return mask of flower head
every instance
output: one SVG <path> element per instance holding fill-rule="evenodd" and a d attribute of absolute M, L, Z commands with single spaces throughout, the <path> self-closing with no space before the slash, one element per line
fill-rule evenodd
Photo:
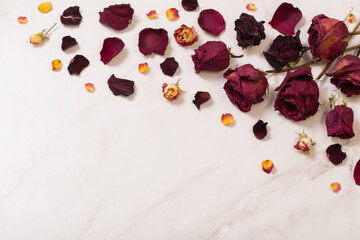
<path fill-rule="evenodd" d="M 181 93 L 181 89 L 179 87 L 179 81 L 181 80 L 178 80 L 175 84 L 173 83 L 167 84 L 169 83 L 164 83 L 162 87 L 163 95 L 167 100 L 176 100 Z"/>
<path fill-rule="evenodd" d="M 304 132 L 302 133 L 298 133 L 299 137 L 297 142 L 294 146 L 295 149 L 300 150 L 304 153 L 306 154 L 310 153 L 310 152 L 312 145 L 316 145 L 315 144 Z"/>
<path fill-rule="evenodd" d="M 191 45 L 198 40 L 198 36 L 196 32 L 194 27 L 189 27 L 183 24 L 182 23 L 181 27 L 176 30 L 175 29 L 174 36 L 176 41 L 179 45 L 184 46 L 189 46 Z"/>

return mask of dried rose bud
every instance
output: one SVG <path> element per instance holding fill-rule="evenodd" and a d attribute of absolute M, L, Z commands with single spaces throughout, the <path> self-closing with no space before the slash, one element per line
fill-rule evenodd
<path fill-rule="evenodd" d="M 144 62 L 146 63 L 143 63 L 139 64 L 138 69 L 139 72 L 142 73 L 146 73 L 147 72 L 149 67 L 148 68 L 148 63 Z"/>
<path fill-rule="evenodd" d="M 277 9 L 274 14 L 272 19 L 269 23 L 272 27 L 281 33 L 285 35 L 294 35 L 295 33 L 294 31 L 295 27 L 302 17 L 302 12 L 297 8 L 293 7 L 293 5 L 289 3 L 283 2 Z"/>
<path fill-rule="evenodd" d="M 331 190 L 335 193 L 338 193 L 341 189 L 341 185 L 337 182 L 335 182 L 330 185 Z"/>
<path fill-rule="evenodd" d="M 346 153 L 342 152 L 341 148 L 343 147 L 341 145 L 337 143 L 337 144 L 330 145 L 326 150 L 326 155 L 331 162 L 335 165 L 341 164 L 342 162 L 346 157 L 347 156 Z"/>
<path fill-rule="evenodd" d="M 19 16 L 18 18 L 18 22 L 21 24 L 26 24 L 27 22 L 27 17 L 25 16 Z"/>
<path fill-rule="evenodd" d="M 198 1 L 196 0 L 182 0 L 182 2 L 181 3 L 183 8 L 187 11 L 192 11 L 196 10 L 199 5 L 198 6 Z"/>
<path fill-rule="evenodd" d="M 262 163 L 262 167 L 263 171 L 267 173 L 268 174 L 271 172 L 274 166 L 273 162 L 270 160 L 264 160 Z"/>
<path fill-rule="evenodd" d="M 222 123 L 226 126 L 232 124 L 234 122 L 234 118 L 233 118 L 232 114 L 228 113 L 224 114 L 222 114 L 221 119 Z"/>
<path fill-rule="evenodd" d="M 159 29 L 147 28 L 142 30 L 139 34 L 139 40 L 138 44 L 139 50 L 142 54 L 146 55 L 150 55 L 152 52 L 157 53 L 161 55 L 164 55 L 167 48 L 168 43 L 169 43 L 168 39 L 168 35 L 166 30 L 161 28 Z"/>
<path fill-rule="evenodd" d="M 166 13 L 168 20 L 173 21 L 178 19 L 179 17 L 178 10 L 175 8 L 171 8 L 167 10 Z"/>
<path fill-rule="evenodd" d="M 356 185 L 359 185 L 360 187 L 360 161 L 359 159 L 355 166 L 354 170 L 354 174 L 353 175 Z"/>
<path fill-rule="evenodd" d="M 95 91 L 95 88 L 93 84 L 91 83 L 86 83 L 85 86 L 86 90 L 91 93 Z"/>
<path fill-rule="evenodd" d="M 145 15 L 147 15 L 149 19 L 154 19 L 158 18 L 158 14 L 157 14 L 156 10 L 152 10 L 147 14 Z"/>
<path fill-rule="evenodd" d="M 63 13 L 60 18 L 61 22 L 65 25 L 79 25 L 82 19 L 82 17 L 80 13 L 79 6 L 74 6 L 66 9 Z"/>
<path fill-rule="evenodd" d="M 172 83 L 169 84 L 165 83 L 163 84 L 162 88 L 163 96 L 168 100 L 176 100 L 181 93 L 181 91 L 179 87 L 179 79 L 176 84 Z"/>
<path fill-rule="evenodd" d="M 50 11 L 51 9 L 52 11 L 52 6 L 51 2 L 44 2 L 42 3 L 38 6 L 38 10 L 42 13 L 46 13 Z"/>
<path fill-rule="evenodd" d="M 57 59 L 56 59 L 52 61 L 52 70 L 55 71 L 60 70 L 62 66 L 62 64 L 61 60 Z"/>
<path fill-rule="evenodd" d="M 225 21 L 222 15 L 217 11 L 213 9 L 208 9 L 201 11 L 198 18 L 198 23 L 201 28 L 205 31 L 215 35 L 217 36 L 221 34 L 225 29 Z"/>
<path fill-rule="evenodd" d="M 198 109 L 199 110 L 200 110 L 200 106 L 204 103 L 208 101 L 211 97 L 211 95 L 207 92 L 198 91 L 195 95 L 195 100 L 194 98 L 193 102 L 196 106 Z"/>
<path fill-rule="evenodd" d="M 348 21 L 349 23 L 353 23 L 353 22 L 355 18 L 356 17 L 352 14 L 349 14 Z"/>
<path fill-rule="evenodd" d="M 189 46 L 191 45 L 198 40 L 198 37 L 197 32 L 196 32 L 194 27 L 191 27 L 191 28 L 183 24 L 182 23 L 181 27 L 176 30 L 175 29 L 174 36 L 176 41 L 179 45 L 184 46 Z"/>
<path fill-rule="evenodd" d="M 299 137 L 297 142 L 294 146 L 297 150 L 301 150 L 302 152 L 306 154 L 310 153 L 310 152 L 312 145 L 316 145 L 315 144 L 303 131 L 302 135 L 301 133 L 298 133 Z"/>
<path fill-rule="evenodd" d="M 42 34 L 34 34 L 30 36 L 30 42 L 35 45 L 42 43 L 43 39 L 44 38 L 40 35 Z"/>
<path fill-rule="evenodd" d="M 239 46 L 243 48 L 246 48 L 250 46 L 256 46 L 260 44 L 261 40 L 262 40 L 266 38 L 264 25 L 262 25 L 266 22 L 262 21 L 258 22 L 254 17 L 248 14 L 244 13 L 242 13 L 239 18 L 235 22 L 235 27 L 234 29 L 237 33 L 236 40 L 237 38 L 238 46 Z"/>
<path fill-rule="evenodd" d="M 257 120 L 259 121 L 253 126 L 253 130 L 254 136 L 258 139 L 262 139 L 266 137 L 267 133 L 267 125 L 268 123 L 261 120 Z"/>
<path fill-rule="evenodd" d="M 104 8 L 103 12 L 99 12 L 100 18 L 100 23 L 104 23 L 108 25 L 112 28 L 116 30 L 122 30 L 128 27 L 128 26 L 132 21 L 134 11 L 131 7 L 130 4 L 116 4 L 110 6 L 106 8 Z"/>
<path fill-rule="evenodd" d="M 250 3 L 246 5 L 246 9 L 250 11 L 255 11 L 256 9 L 256 8 L 255 4 L 251 3 Z"/>
<path fill-rule="evenodd" d="M 176 61 L 174 57 L 170 57 L 172 58 L 166 58 L 160 65 L 162 71 L 165 75 L 170 76 L 172 77 L 178 68 L 179 66 L 178 62 Z"/>

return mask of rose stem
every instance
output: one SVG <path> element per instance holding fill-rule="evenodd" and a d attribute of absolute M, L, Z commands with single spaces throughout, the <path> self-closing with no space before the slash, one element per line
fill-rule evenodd
<path fill-rule="evenodd" d="M 45 34 L 47 34 L 54 28 L 57 23 L 56 23 L 48 30 L 47 31 Z"/>
<path fill-rule="evenodd" d="M 245 55 L 238 55 L 240 56 L 233 55 L 231 52 L 230 55 L 232 58 L 240 58 L 244 56 Z"/>
<path fill-rule="evenodd" d="M 357 32 L 351 32 L 350 35 L 360 35 L 360 31 L 355 31 Z"/>

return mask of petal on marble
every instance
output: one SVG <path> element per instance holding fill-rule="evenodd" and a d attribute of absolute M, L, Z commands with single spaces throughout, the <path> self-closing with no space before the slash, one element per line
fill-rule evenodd
<path fill-rule="evenodd" d="M 160 65 L 161 68 L 163 73 L 168 76 L 170 76 L 172 77 L 178 68 L 179 66 L 178 62 L 176 61 L 174 57 L 170 57 L 172 58 L 166 58 Z"/>
<path fill-rule="evenodd" d="M 147 72 L 149 67 L 148 68 L 148 63 L 146 62 L 144 63 L 140 63 L 138 67 L 138 71 L 141 73 L 146 73 Z"/>
<path fill-rule="evenodd" d="M 78 44 L 75 38 L 74 38 L 70 36 L 64 36 L 62 39 L 61 49 L 64 51 Z"/>
<path fill-rule="evenodd" d="M 196 0 L 182 0 L 182 2 L 181 3 L 183 8 L 187 11 L 194 11 L 198 8 L 199 4 L 198 6 L 198 1 Z"/>
<path fill-rule="evenodd" d="M 138 44 L 139 50 L 142 54 L 146 55 L 150 55 L 152 52 L 157 53 L 163 56 L 167 48 L 168 43 L 169 43 L 167 31 L 164 29 L 160 28 L 160 29 L 147 28 L 142 30 L 139 34 L 139 40 Z"/>
<path fill-rule="evenodd" d="M 57 71 L 61 69 L 62 65 L 62 64 L 61 60 L 57 59 L 56 59 L 52 61 L 52 69 L 53 71 Z"/>
<path fill-rule="evenodd" d="M 21 24 L 26 24 L 27 22 L 27 17 L 25 16 L 19 16 L 18 18 L 18 22 Z"/>
<path fill-rule="evenodd" d="M 91 93 L 95 91 L 95 88 L 93 84 L 91 83 L 86 83 L 85 86 L 86 90 Z"/>
<path fill-rule="evenodd" d="M 106 38 L 103 43 L 103 47 L 100 53 L 101 59 L 101 61 L 105 64 L 109 63 L 115 56 L 121 52 L 125 45 L 123 41 L 120 38 L 114 37 L 110 38 Z"/>
<path fill-rule="evenodd" d="M 359 159 L 355 167 L 354 172 L 354 179 L 356 184 L 360 186 L 360 161 Z"/>
<path fill-rule="evenodd" d="M 341 185 L 337 182 L 335 182 L 330 185 L 331 190 L 335 193 L 338 193 L 341 189 Z"/>
<path fill-rule="evenodd" d="M 329 160 L 335 165 L 341 164 L 343 160 L 347 157 L 346 153 L 342 152 L 342 147 L 340 144 L 336 143 L 337 144 L 330 145 L 326 150 L 326 154 Z"/>
<path fill-rule="evenodd" d="M 178 10 L 175 8 L 171 8 L 166 11 L 167 18 L 171 21 L 177 20 L 179 17 Z"/>
<path fill-rule="evenodd" d="M 195 100 L 194 98 L 193 102 L 196 106 L 198 109 L 199 111 L 201 105 L 209 100 L 210 100 L 211 96 L 209 93 L 210 92 L 206 92 L 198 91 L 195 95 Z"/>
<path fill-rule="evenodd" d="M 297 24 L 301 19 L 302 17 L 302 12 L 298 9 L 300 8 L 295 8 L 292 4 L 284 2 L 276 10 L 272 19 L 269 23 L 272 27 L 281 33 L 285 35 L 294 35 L 295 33 L 294 29 Z"/>
<path fill-rule="evenodd" d="M 156 10 L 152 10 L 147 14 L 145 15 L 147 15 L 149 19 L 154 19 L 158 18 L 158 14 L 157 14 Z"/>
<path fill-rule="evenodd" d="M 250 11 L 255 11 L 256 9 L 256 8 L 255 4 L 251 3 L 250 3 L 246 5 L 246 9 Z"/>
<path fill-rule="evenodd" d="M 268 123 L 261 120 L 257 120 L 259 121 L 253 126 L 253 132 L 255 136 L 257 139 L 261 139 L 265 138 L 265 137 L 267 134 L 267 125 Z"/>
<path fill-rule="evenodd" d="M 225 113 L 227 114 L 222 114 L 221 120 L 223 124 L 227 126 L 228 125 L 232 124 L 234 122 L 234 118 L 233 117 L 230 113 Z"/>
<path fill-rule="evenodd" d="M 272 161 L 268 159 L 269 160 L 264 160 L 262 163 L 262 167 L 263 171 L 267 173 L 268 174 L 271 172 L 274 166 L 273 162 Z"/>
<path fill-rule="evenodd" d="M 225 29 L 225 21 L 222 15 L 217 11 L 213 9 L 206 9 L 199 13 L 198 22 L 199 26 L 204 30 L 217 36 L 221 34 Z"/>
<path fill-rule="evenodd" d="M 78 75 L 82 72 L 81 71 L 89 65 L 89 60 L 85 57 L 82 55 L 76 55 L 70 62 L 69 67 L 68 65 L 68 70 L 70 74 L 71 75 L 75 74 Z"/>
<path fill-rule="evenodd" d="M 133 94 L 134 92 L 134 83 L 133 81 L 124 79 L 116 78 L 114 74 L 112 74 L 108 81 L 108 85 L 113 94 L 116 96 L 122 95 L 123 96 L 129 96 Z"/>

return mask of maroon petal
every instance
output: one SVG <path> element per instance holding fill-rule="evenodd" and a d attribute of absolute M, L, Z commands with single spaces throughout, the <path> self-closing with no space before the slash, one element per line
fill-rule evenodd
<path fill-rule="evenodd" d="M 145 55 L 150 55 L 152 52 L 157 53 L 163 56 L 167 48 L 168 42 L 168 35 L 166 30 L 161 28 L 159 29 L 147 28 L 142 30 L 139 34 L 139 39 L 138 46 L 141 53 Z"/>
<path fill-rule="evenodd" d="M 79 25 L 82 19 L 82 17 L 79 11 L 79 7 L 78 6 L 74 6 L 66 9 L 63 13 L 60 18 L 61 22 L 65 25 Z"/>
<path fill-rule="evenodd" d="M 73 46 L 77 45 L 78 44 L 75 38 L 73 38 L 70 36 L 66 36 L 62 38 L 62 42 L 61 47 L 64 52 L 66 50 Z"/>
<path fill-rule="evenodd" d="M 112 37 L 114 38 L 106 38 L 103 43 L 103 47 L 100 53 L 101 59 L 101 61 L 105 64 L 109 63 L 117 54 L 121 52 L 125 45 L 121 39 L 116 37 Z"/>
<path fill-rule="evenodd" d="M 124 79 L 116 78 L 113 73 L 108 81 L 108 85 L 110 89 L 115 96 L 121 95 L 125 96 L 129 96 L 133 94 L 134 92 L 134 81 L 132 81 Z"/>
<path fill-rule="evenodd" d="M 328 158 L 334 165 L 338 165 L 338 164 L 342 163 L 342 162 L 346 157 L 347 156 L 346 153 L 342 152 L 341 147 L 342 147 L 339 143 L 331 145 L 326 149 L 326 154 Z"/>
<path fill-rule="evenodd" d="M 198 6 L 198 1 L 196 0 L 182 0 L 181 5 L 182 3 L 183 8 L 187 11 L 192 11 L 196 10 L 199 5 Z"/>
<path fill-rule="evenodd" d="M 198 23 L 199 25 L 203 30 L 213 34 L 217 36 L 222 32 L 225 30 L 225 21 L 222 15 L 217 11 L 213 9 L 207 9 L 200 12 L 198 19 Z"/>
<path fill-rule="evenodd" d="M 122 30 L 126 28 L 132 22 L 132 18 L 135 11 L 131 8 L 130 4 L 116 4 L 110 6 L 106 8 L 104 8 L 103 12 L 99 12 L 100 18 L 99 22 L 108 24 L 111 27 L 116 30 Z"/>
<path fill-rule="evenodd" d="M 207 92 L 198 91 L 195 95 L 195 100 L 194 98 L 193 102 L 200 111 L 200 105 L 201 105 L 206 102 L 211 98 L 211 95 Z"/>
<path fill-rule="evenodd" d="M 281 33 L 285 35 L 294 35 L 295 33 L 294 29 L 297 24 L 301 19 L 302 17 L 302 13 L 298 8 L 294 8 L 292 4 L 284 2 L 276 10 L 272 19 L 269 23 L 272 27 Z"/>
<path fill-rule="evenodd" d="M 360 186 L 360 161 L 359 159 L 355 167 L 354 172 L 354 179 L 356 184 Z"/>
<path fill-rule="evenodd" d="M 259 120 L 253 127 L 253 132 L 255 136 L 257 139 L 261 139 L 265 138 L 265 137 L 267 134 L 267 124 L 269 123 L 265 122 L 261 121 L 263 120 Z"/>
<path fill-rule="evenodd" d="M 170 57 L 172 58 L 166 58 L 164 62 L 160 64 L 162 71 L 165 75 L 170 76 L 172 77 L 176 71 L 179 65 L 176 61 L 174 57 Z"/>
<path fill-rule="evenodd" d="M 89 62 L 87 58 L 81 55 L 76 55 L 70 62 L 68 68 L 68 72 L 69 70 L 70 75 L 77 74 L 75 75 L 79 75 L 83 69 L 89 65 Z"/>

